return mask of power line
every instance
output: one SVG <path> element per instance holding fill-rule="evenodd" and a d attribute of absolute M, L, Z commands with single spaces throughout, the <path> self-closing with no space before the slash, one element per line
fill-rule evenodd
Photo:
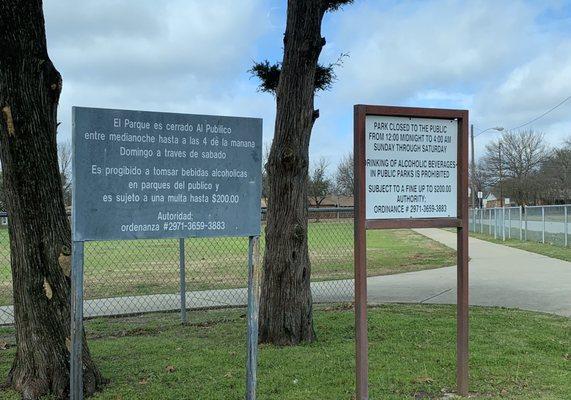
<path fill-rule="evenodd" d="M 542 118 L 561 106 L 566 102 L 571 99 L 571 96 L 569 96 L 553 107 L 535 118 L 525 123 L 513 128 L 507 129 L 510 130 L 514 130 L 519 129 L 532 123 Z"/>
<path fill-rule="evenodd" d="M 510 131 L 519 129 L 525 126 L 529 125 L 538 120 L 542 118 L 558 108 L 571 99 L 571 96 L 569 96 L 563 100 L 553 107 L 549 109 L 543 113 L 527 122 L 518 126 L 511 128 L 503 130 L 505 131 Z M 474 136 L 476 137 L 489 130 L 491 129 L 489 127 L 488 129 L 482 130 L 477 134 Z"/>
<path fill-rule="evenodd" d="M 490 130 L 503 131 L 503 129 L 489 128 L 488 128 L 484 130 L 480 129 L 480 132 L 477 134 L 473 136 L 476 137 L 477 137 L 486 132 Z"/>

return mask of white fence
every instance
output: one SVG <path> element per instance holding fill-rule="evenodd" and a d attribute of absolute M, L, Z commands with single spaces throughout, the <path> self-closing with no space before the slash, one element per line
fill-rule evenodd
<path fill-rule="evenodd" d="M 489 235 L 501 240 L 512 239 L 545 243 L 561 246 L 568 247 L 569 243 L 569 214 L 571 210 L 571 205 L 554 205 L 474 209 L 470 209 L 470 231 Z"/>

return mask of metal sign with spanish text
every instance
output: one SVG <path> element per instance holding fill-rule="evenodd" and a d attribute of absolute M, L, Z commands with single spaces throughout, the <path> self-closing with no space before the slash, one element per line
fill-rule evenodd
<path fill-rule="evenodd" d="M 259 235 L 260 225 L 262 119 L 73 107 L 73 232 L 75 241 L 151 238 L 168 238 Z"/>

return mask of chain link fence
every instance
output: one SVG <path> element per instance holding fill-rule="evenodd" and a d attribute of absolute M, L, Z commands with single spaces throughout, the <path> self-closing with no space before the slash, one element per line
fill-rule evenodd
<path fill-rule="evenodd" d="M 84 278 L 85 296 L 84 316 L 120 315 L 147 312 L 174 310 L 180 308 L 180 300 L 179 239 L 109 241 L 85 242 L 85 274 Z M 223 238 L 190 238 L 184 240 L 185 260 L 186 306 L 190 308 L 218 307 L 244 305 L 247 299 L 248 238 Z M 312 264 L 312 288 L 315 302 L 341 301 L 353 301 L 353 208 L 324 208 L 311 210 L 308 236 L 310 257 Z M 10 250 L 6 214 L 0 214 L 0 325 L 12 323 L 12 286 L 10 266 Z M 264 234 L 260 239 L 260 251 L 264 250 Z"/>
<path fill-rule="evenodd" d="M 544 243 L 565 247 L 569 246 L 569 213 L 571 209 L 571 205 L 557 205 L 514 207 L 470 209 L 470 231 L 491 236 L 499 240 L 513 239 Z"/>

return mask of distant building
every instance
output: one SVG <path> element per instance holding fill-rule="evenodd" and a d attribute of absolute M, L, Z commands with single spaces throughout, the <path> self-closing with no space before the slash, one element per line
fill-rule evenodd
<path fill-rule="evenodd" d="M 326 197 L 325 198 L 318 207 L 312 198 L 308 198 L 308 207 L 324 209 L 339 208 L 341 209 L 339 211 L 333 210 L 325 210 L 314 212 L 309 212 L 308 218 L 312 220 L 349 218 L 353 218 L 353 210 L 347 211 L 343 209 L 354 207 L 354 198 L 351 196 L 343 196 L 331 195 Z M 261 200 L 262 214 L 262 221 L 265 221 L 266 217 L 266 199 L 262 198 Z"/>
<path fill-rule="evenodd" d="M 354 207 L 354 200 L 353 196 L 333 195 L 327 195 L 320 204 L 319 207 Z M 309 207 L 316 207 L 315 200 L 309 197 Z"/>
<path fill-rule="evenodd" d="M 500 203 L 499 201 L 493 193 L 489 193 L 488 195 L 483 198 L 482 203 L 483 208 L 490 208 L 499 207 Z"/>
<path fill-rule="evenodd" d="M 489 193 L 484 199 L 483 197 L 483 208 L 493 208 L 502 207 L 501 203 L 503 199 L 504 205 L 506 207 L 513 207 L 518 205 L 509 198 L 505 197 L 502 199 L 497 198 L 493 193 Z M 508 201 L 506 204 L 506 200 Z"/>
<path fill-rule="evenodd" d="M 326 196 L 319 206 L 320 208 L 329 207 L 354 207 L 354 200 L 353 196 L 334 195 Z M 308 203 L 309 207 L 317 207 L 313 198 L 308 198 Z M 267 206 L 266 199 L 262 197 L 261 202 L 261 207 L 266 208 Z"/>

